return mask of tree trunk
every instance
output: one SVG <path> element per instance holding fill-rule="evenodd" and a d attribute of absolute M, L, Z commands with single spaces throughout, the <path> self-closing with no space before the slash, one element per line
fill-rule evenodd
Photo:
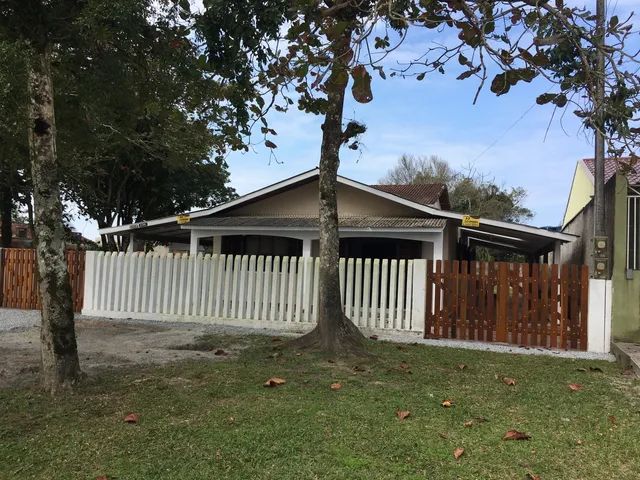
<path fill-rule="evenodd" d="M 5 248 L 10 248 L 12 241 L 12 215 L 13 201 L 11 188 L 6 185 L 0 188 L 0 215 L 1 219 L 0 232 L 0 247 Z"/>
<path fill-rule="evenodd" d="M 45 49 L 33 55 L 29 77 L 29 137 L 34 203 L 35 225 L 35 242 L 37 254 L 38 284 L 42 306 L 41 342 L 42 378 L 44 388 L 54 394 L 61 389 L 72 385 L 79 380 L 81 374 L 77 350 L 71 290 L 64 251 L 64 234 L 56 149 L 56 137 L 52 82 L 49 51 Z"/>
<path fill-rule="evenodd" d="M 348 82 L 347 63 L 350 57 L 350 32 L 347 31 L 332 42 L 332 52 L 334 60 L 328 83 L 327 99 L 328 103 L 322 128 L 323 133 L 319 169 L 319 305 L 317 326 L 309 333 L 293 342 L 294 346 L 307 346 L 316 347 L 325 352 L 339 354 L 362 353 L 364 345 L 364 336 L 349 318 L 344 315 L 341 299 L 339 277 L 339 242 L 337 196 L 337 175 L 339 164 L 339 151 L 342 144 L 342 126 L 345 92 Z"/>

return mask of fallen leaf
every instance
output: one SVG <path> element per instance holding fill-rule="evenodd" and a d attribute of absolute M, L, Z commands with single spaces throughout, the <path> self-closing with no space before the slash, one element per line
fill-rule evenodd
<path fill-rule="evenodd" d="M 464 448 L 460 447 L 459 447 L 455 449 L 453 453 L 454 458 L 457 460 L 464 454 Z"/>
<path fill-rule="evenodd" d="M 518 430 L 508 430 L 503 437 L 503 440 L 529 440 L 531 437 L 525 433 L 517 431 Z"/>
<path fill-rule="evenodd" d="M 282 378 L 278 377 L 270 377 L 264 384 L 265 387 L 276 387 L 282 385 L 286 383 L 286 380 Z"/>
<path fill-rule="evenodd" d="M 595 372 L 601 372 L 602 374 L 603 370 L 599 367 L 594 367 L 590 366 L 589 369 L 590 371 Z"/>
<path fill-rule="evenodd" d="M 483 423 L 488 421 L 488 419 L 484 417 L 474 417 L 474 421 L 477 423 Z"/>
<path fill-rule="evenodd" d="M 613 425 L 617 425 L 617 420 L 615 416 L 613 415 L 609 415 L 608 418 L 609 422 Z"/>
<path fill-rule="evenodd" d="M 281 338 L 277 337 L 274 337 L 270 340 L 273 342 L 278 342 L 282 341 Z"/>
<path fill-rule="evenodd" d="M 342 388 L 342 384 L 337 382 L 336 383 L 332 383 L 330 386 L 330 389 L 334 391 L 338 390 Z"/>
<path fill-rule="evenodd" d="M 411 367 L 406 362 L 402 361 L 399 365 L 399 368 L 405 370 L 409 369 Z"/>
<path fill-rule="evenodd" d="M 453 400 L 447 399 L 441 402 L 442 407 L 447 408 L 449 408 L 453 406 L 454 402 Z"/>
<path fill-rule="evenodd" d="M 109 476 L 103 475 L 96 477 L 96 480 L 109 480 L 108 477 Z"/>
<path fill-rule="evenodd" d="M 578 368 L 577 367 L 576 371 L 583 372 L 587 372 L 587 369 L 582 367 Z"/>
<path fill-rule="evenodd" d="M 234 424 L 235 422 L 235 417 L 231 416 L 229 418 L 228 416 L 228 420 L 227 418 L 229 424 Z"/>
<path fill-rule="evenodd" d="M 460 370 L 463 370 L 467 368 L 467 365 L 465 364 L 459 364 L 458 367 Z"/>
<path fill-rule="evenodd" d="M 474 424 L 473 420 L 467 420 L 469 421 L 465 421 L 463 425 L 464 425 L 465 428 L 471 428 Z"/>
<path fill-rule="evenodd" d="M 223 355 L 227 355 L 227 351 L 226 353 L 223 349 L 217 349 L 216 351 L 215 349 L 214 355 L 219 356 Z"/>
<path fill-rule="evenodd" d="M 534 474 L 530 473 L 527 473 L 525 477 L 525 480 L 541 480 L 541 476 Z"/>
<path fill-rule="evenodd" d="M 574 383 L 568 385 L 569 389 L 574 392 L 577 391 L 581 390 L 584 387 L 580 384 Z"/>
<path fill-rule="evenodd" d="M 135 413 L 131 413 L 124 417 L 124 422 L 132 424 L 137 424 L 139 421 L 139 415 Z"/>
<path fill-rule="evenodd" d="M 371 335 L 369 338 L 372 340 L 378 340 L 379 336 L 378 338 L 378 335 Z"/>
<path fill-rule="evenodd" d="M 444 439 L 448 439 L 448 434 L 443 432 L 440 432 L 439 434 L 440 438 Z"/>
<path fill-rule="evenodd" d="M 513 378 L 507 377 L 503 377 L 502 380 L 503 383 L 508 386 L 515 386 L 516 384 L 516 380 Z"/>
<path fill-rule="evenodd" d="M 335 360 L 331 359 L 326 360 L 329 362 L 327 363 L 335 363 Z"/>
<path fill-rule="evenodd" d="M 294 355 L 297 356 L 302 356 L 302 353 L 300 352 L 298 352 Z"/>
<path fill-rule="evenodd" d="M 356 365 L 353 367 L 353 371 L 358 372 L 364 372 L 367 370 L 363 367 L 358 365 Z"/>
<path fill-rule="evenodd" d="M 583 440 L 579 439 L 576 441 L 576 445 L 583 445 L 584 441 L 583 443 Z"/>
<path fill-rule="evenodd" d="M 397 410 L 396 413 L 397 418 L 401 421 L 402 421 L 408 417 L 410 416 L 410 411 L 407 411 Z"/>
<path fill-rule="evenodd" d="M 219 449 L 217 449 L 215 455 L 216 460 L 219 461 L 220 461 L 222 457 L 221 452 L 221 450 Z"/>

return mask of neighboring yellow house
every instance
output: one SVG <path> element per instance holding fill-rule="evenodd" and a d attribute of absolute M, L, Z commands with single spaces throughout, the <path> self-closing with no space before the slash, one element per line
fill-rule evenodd
<path fill-rule="evenodd" d="M 609 240 L 607 252 L 612 289 L 612 339 L 623 341 L 640 341 L 640 163 L 632 162 L 629 157 L 623 158 L 607 158 L 605 162 L 605 231 Z M 575 235 L 579 238 L 574 242 L 563 244 L 561 248 L 562 263 L 591 265 L 593 256 L 594 218 L 593 196 L 594 184 L 594 159 L 582 159 L 577 164 L 563 222 L 562 232 Z"/>
<path fill-rule="evenodd" d="M 581 212 L 584 207 L 590 202 L 594 192 L 594 177 L 590 167 L 593 163 L 591 159 L 584 159 L 577 162 L 568 199 L 562 224 L 563 228 L 577 215 Z"/>

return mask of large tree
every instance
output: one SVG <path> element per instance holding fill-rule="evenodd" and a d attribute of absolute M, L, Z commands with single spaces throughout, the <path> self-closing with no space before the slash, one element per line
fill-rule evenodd
<path fill-rule="evenodd" d="M 234 191 L 227 187 L 228 171 L 222 155 L 229 146 L 239 146 L 235 110 L 227 98 L 229 94 L 214 77 L 182 23 L 172 18 L 173 12 L 183 13 L 178 6 L 156 6 L 149 2 L 127 2 L 115 11 L 106 8 L 92 13 L 91 28 L 77 31 L 74 48 L 62 54 L 56 67 L 58 124 L 60 128 L 60 154 L 65 170 L 65 195 L 80 207 L 80 211 L 96 220 L 100 228 L 168 215 L 198 207 L 207 207 L 229 199 Z"/>
<path fill-rule="evenodd" d="M 317 327 L 300 342 L 336 352 L 353 350 L 361 345 L 362 337 L 342 312 L 338 286 L 338 239 L 336 193 L 339 150 L 342 145 L 359 148 L 355 137 L 365 129 L 356 123 L 343 124 L 343 104 L 351 76 L 353 98 L 364 103 L 372 100 L 371 73 L 375 71 L 383 78 L 387 77 L 382 60 L 400 45 L 408 28 L 425 28 L 433 31 L 433 43 L 425 45 L 415 61 L 392 71 L 390 75 L 411 76 L 421 81 L 429 72 L 445 73 L 451 63 L 455 64 L 459 79 L 479 78 L 479 90 L 490 80 L 490 90 L 498 95 L 505 94 L 518 83 L 544 76 L 550 83 L 537 99 L 539 103 L 553 103 L 558 109 L 571 105 L 589 128 L 607 129 L 611 149 L 628 148 L 635 153 L 634 113 L 639 107 L 638 76 L 628 63 L 636 60 L 624 47 L 631 28 L 628 22 L 614 17 L 608 22 L 607 35 L 616 40 L 603 48 L 593 14 L 585 9 L 566 7 L 562 1 L 495 1 L 435 0 L 425 1 L 355 0 L 289 1 L 271 2 L 266 6 L 256 0 L 240 0 L 224 2 L 206 2 L 199 33 L 207 40 L 210 62 L 230 61 L 230 73 L 238 73 L 244 85 L 262 85 L 265 90 L 256 89 L 254 111 L 259 117 L 269 105 L 281 111 L 296 103 L 301 110 L 324 116 L 320 155 L 320 307 Z M 595 53 L 598 49 L 605 55 L 608 68 L 608 96 L 600 103 L 594 87 L 600 74 L 595 67 Z M 261 130 L 265 136 L 273 134 L 263 118 Z M 604 122 L 597 121 L 601 111 L 607 112 Z M 275 143 L 266 138 L 267 145 L 275 149 Z"/>
<path fill-rule="evenodd" d="M 495 180 L 480 172 L 470 167 L 466 169 L 455 169 L 445 160 L 435 155 L 427 156 L 405 155 L 400 157 L 397 163 L 380 181 L 381 183 L 400 184 L 410 184 L 441 183 L 447 186 L 452 211 L 493 219 L 514 222 L 520 222 L 533 218 L 533 212 L 523 205 L 528 192 L 522 187 L 506 187 L 498 185 Z"/>

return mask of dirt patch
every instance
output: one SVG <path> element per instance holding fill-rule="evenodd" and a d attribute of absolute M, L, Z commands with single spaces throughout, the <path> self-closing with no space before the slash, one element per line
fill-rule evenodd
<path fill-rule="evenodd" d="M 223 345 L 217 346 L 209 340 L 208 348 L 189 348 L 201 345 L 199 339 L 205 332 L 205 327 L 180 327 L 93 319 L 76 319 L 76 329 L 81 367 L 84 372 L 90 375 L 101 369 L 139 365 L 158 365 L 185 360 L 199 360 L 222 361 L 232 357 L 241 349 L 243 345 Z M 40 357 L 39 328 L 33 327 L 17 331 L 0 332 L 0 388 L 30 385 L 38 381 Z M 225 355 L 215 355 L 217 348 L 224 348 Z"/>

